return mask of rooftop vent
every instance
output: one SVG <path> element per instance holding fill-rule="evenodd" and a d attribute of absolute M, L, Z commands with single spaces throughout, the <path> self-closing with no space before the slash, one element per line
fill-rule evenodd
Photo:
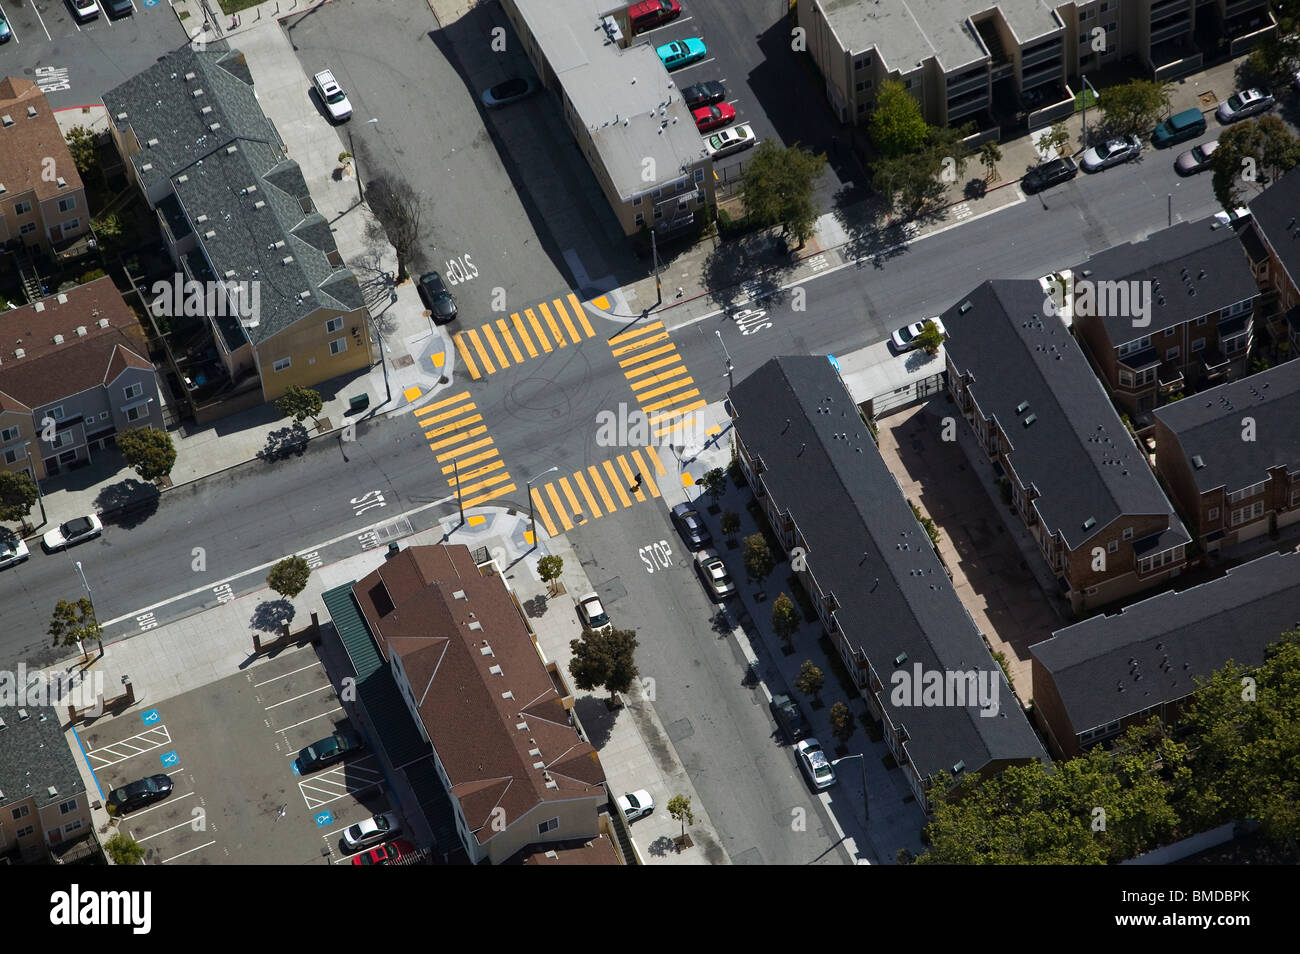
<path fill-rule="evenodd" d="M 64 341 L 64 337 L 60 334 L 54 335 L 52 340 L 54 345 L 61 345 Z"/>
<path fill-rule="evenodd" d="M 1036 414 L 1030 414 L 1025 418 L 1023 422 L 1023 426 L 1027 428 L 1028 427 L 1035 423 L 1037 419 Z"/>
<path fill-rule="evenodd" d="M 906 652 L 901 652 L 895 657 L 894 662 L 895 666 L 900 666 L 904 664 L 908 658 Z"/>
<path fill-rule="evenodd" d="M 87 330 L 85 326 L 78 326 L 76 329 L 76 333 L 78 337 L 83 337 L 87 335 Z"/>
<path fill-rule="evenodd" d="M 246 195 L 257 191 L 257 187 L 255 184 L 246 187 L 240 190 L 240 195 Z"/>
<path fill-rule="evenodd" d="M 43 301 L 39 301 L 34 304 L 34 310 L 39 313 L 45 311 L 45 305 Z"/>
<path fill-rule="evenodd" d="M 1029 407 L 1029 401 L 1023 401 L 1016 407 L 1017 414 L 1023 414 Z"/>
<path fill-rule="evenodd" d="M 219 122 L 216 122 L 209 124 L 208 128 L 212 132 L 216 132 L 221 128 L 221 124 Z"/>
<path fill-rule="evenodd" d="M 57 294 L 57 299 L 60 304 L 66 304 L 68 300 L 67 295 L 61 292 Z"/>
<path fill-rule="evenodd" d="M 960 305 L 958 310 L 960 314 L 964 314 L 968 312 L 973 306 L 971 302 L 967 300 Z"/>
<path fill-rule="evenodd" d="M 294 260 L 293 255 L 289 255 L 284 257 L 281 261 L 282 265 L 286 266 L 292 263 Z"/>
<path fill-rule="evenodd" d="M 200 113 L 202 115 L 206 115 L 212 112 L 212 107 L 206 105 L 201 108 Z"/>
<path fill-rule="evenodd" d="M 184 74 L 184 78 L 187 82 L 192 81 L 196 78 L 196 74 L 191 71 Z"/>
<path fill-rule="evenodd" d="M 0 117 L 0 124 L 6 127 L 13 125 L 14 121 L 10 115 L 6 114 Z"/>
<path fill-rule="evenodd" d="M 37 111 L 34 106 L 29 105 L 28 109 L 28 113 L 29 118 L 35 118 L 37 115 Z"/>
<path fill-rule="evenodd" d="M 155 147 L 159 145 L 159 140 L 156 138 L 151 138 L 147 140 L 146 145 L 147 147 L 151 148 Z"/>
<path fill-rule="evenodd" d="M 1097 522 L 1096 517 L 1091 516 L 1083 522 L 1082 528 L 1085 530 L 1089 530 L 1096 526 Z"/>
<path fill-rule="evenodd" d="M 116 114 L 116 119 L 120 121 L 125 121 L 128 117 L 128 113 L 124 111 Z"/>
<path fill-rule="evenodd" d="M 209 240 L 214 239 L 216 235 L 215 230 L 209 229 L 202 234 L 204 234 L 204 238 Z"/>
<path fill-rule="evenodd" d="M 29 718 L 29 714 L 25 708 L 19 708 L 17 713 L 20 722 L 25 721 Z"/>
<path fill-rule="evenodd" d="M 224 273 L 224 277 L 228 279 L 233 279 L 236 274 L 235 270 L 229 269 Z"/>
<path fill-rule="evenodd" d="M 1194 455 L 1192 458 L 1192 462 L 1195 469 L 1202 469 L 1206 466 L 1204 460 L 1201 455 Z"/>
<path fill-rule="evenodd" d="M 499 664 L 493 664 L 489 669 L 489 673 L 495 675 L 502 675 L 503 671 Z"/>
<path fill-rule="evenodd" d="M 21 348 L 16 348 L 14 352 L 14 356 L 17 360 L 25 357 L 25 350 Z"/>
<path fill-rule="evenodd" d="M 105 328 L 109 326 L 109 320 L 106 318 L 99 318 L 96 323 L 99 328 Z"/>
<path fill-rule="evenodd" d="M 205 94 L 203 88 L 198 88 L 191 93 L 192 97 L 197 98 Z"/>
<path fill-rule="evenodd" d="M 228 155 L 236 153 L 239 150 L 235 144 L 231 144 L 227 146 L 225 151 Z"/>
<path fill-rule="evenodd" d="M 208 221 L 208 216 L 205 214 L 199 214 L 196 218 L 196 223 L 202 224 Z"/>
<path fill-rule="evenodd" d="M 272 244 L 271 248 L 275 249 L 279 249 L 285 247 L 285 240 L 278 240 Z"/>
<path fill-rule="evenodd" d="M 57 178 L 56 183 L 59 188 L 64 188 L 67 184 L 65 178 L 61 176 Z"/>
<path fill-rule="evenodd" d="M 480 621 L 476 620 L 468 624 L 468 628 L 472 631 L 482 631 L 482 625 Z"/>
<path fill-rule="evenodd" d="M 259 200 L 254 203 L 254 209 L 260 210 L 265 207 L 266 203 L 261 200 Z"/>
<path fill-rule="evenodd" d="M 153 167 L 152 163 L 145 162 L 141 168 L 143 172 L 148 172 L 152 171 Z"/>
<path fill-rule="evenodd" d="M 0 195 L 4 194 L 7 190 L 3 183 L 0 183 Z"/>
<path fill-rule="evenodd" d="M 181 184 L 188 182 L 188 174 L 183 173 L 176 177 L 176 183 Z"/>

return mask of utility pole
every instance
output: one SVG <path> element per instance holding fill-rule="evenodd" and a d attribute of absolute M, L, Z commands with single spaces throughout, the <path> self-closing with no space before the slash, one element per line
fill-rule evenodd
<path fill-rule="evenodd" d="M 28 466 L 31 475 L 38 491 L 38 502 L 40 509 L 42 520 L 41 526 L 47 525 L 48 521 L 43 502 L 43 493 L 41 489 L 40 481 L 36 478 L 34 464 L 30 455 L 30 446 L 31 442 L 27 441 L 24 445 L 24 449 L 27 456 Z"/>
<path fill-rule="evenodd" d="M 1086 75 L 1081 75 L 1081 82 L 1083 86 L 1082 95 L 1082 120 L 1081 145 L 1085 148 L 1087 147 L 1086 124 L 1086 110 L 1089 90 L 1099 99 L 1099 96 L 1086 78 Z"/>
<path fill-rule="evenodd" d="M 558 466 L 553 466 L 548 469 L 526 481 L 526 493 L 529 501 L 530 509 L 530 530 L 532 537 L 532 548 L 536 549 L 537 543 L 535 520 L 534 503 L 531 494 L 531 484 L 532 482 L 549 473 L 558 471 Z"/>
<path fill-rule="evenodd" d="M 722 348 L 725 358 L 725 372 L 729 382 L 729 389 L 734 389 L 733 364 L 720 332 L 720 330 L 715 329 L 715 334 Z"/>
<path fill-rule="evenodd" d="M 97 616 L 94 616 L 93 596 L 83 571 L 82 562 L 76 561 L 74 565 L 83 585 L 87 599 L 91 607 L 91 612 L 98 626 Z M 104 655 L 102 636 L 97 638 L 100 658 Z M 79 650 L 81 648 L 84 656 L 84 648 L 80 646 L 81 641 L 79 639 Z"/>
<path fill-rule="evenodd" d="M 656 308 L 662 304 L 661 283 L 657 255 L 656 229 L 652 226 L 650 230 L 652 246 L 653 268 L 656 285 Z"/>
<path fill-rule="evenodd" d="M 457 501 L 460 518 L 460 526 L 465 526 L 465 521 L 461 490 L 458 472 L 458 461 L 453 457 L 453 467 Z"/>

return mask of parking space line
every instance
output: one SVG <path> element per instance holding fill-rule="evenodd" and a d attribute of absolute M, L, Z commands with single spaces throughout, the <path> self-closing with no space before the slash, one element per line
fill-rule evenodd
<path fill-rule="evenodd" d="M 284 732 L 317 720 L 321 718 L 332 716 L 335 713 L 343 710 L 343 706 L 339 705 L 323 712 L 296 723 L 275 729 L 278 732 Z M 296 757 L 297 752 L 293 752 L 291 757 Z"/>
<path fill-rule="evenodd" d="M 316 661 L 306 666 L 288 672 L 269 680 L 251 684 L 255 688 L 264 686 L 283 678 L 318 666 L 320 662 Z"/>
<path fill-rule="evenodd" d="M 267 711 L 314 694 L 327 687 L 331 692 L 335 691 L 332 683 L 327 682 L 325 685 L 315 687 L 311 690 L 270 705 L 264 706 L 264 710 Z"/>
<path fill-rule="evenodd" d="M 175 860 L 214 844 L 217 843 L 213 840 L 197 847 L 183 852 L 179 854 L 163 860 L 160 864 L 167 864 Z"/>
<path fill-rule="evenodd" d="M 133 822 L 143 817 L 154 810 L 173 804 L 190 797 L 195 793 L 191 792 L 165 800 L 165 802 L 160 802 L 148 808 L 131 813 L 131 821 Z"/>
<path fill-rule="evenodd" d="M 141 837 L 135 837 L 134 840 L 141 843 L 171 832 L 181 828 L 192 828 L 193 819 L 182 822 L 169 828 L 160 831 L 153 834 Z"/>
<path fill-rule="evenodd" d="M 171 742 L 172 740 L 164 725 L 156 727 L 145 732 L 109 744 L 93 750 L 87 751 L 86 756 L 91 765 L 92 771 L 102 770 L 125 761 L 130 758 L 153 751 Z M 124 755 L 115 749 L 120 746 L 129 746 L 134 740 L 150 738 L 155 736 L 157 740 L 147 747 L 141 746 Z M 112 757 L 108 758 L 101 753 L 110 753 Z M 96 763 L 92 759 L 101 760 Z"/>

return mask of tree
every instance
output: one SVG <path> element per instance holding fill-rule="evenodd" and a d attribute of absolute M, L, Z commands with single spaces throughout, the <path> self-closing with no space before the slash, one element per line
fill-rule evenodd
<path fill-rule="evenodd" d="M 744 538 L 744 544 L 743 561 L 749 576 L 752 580 L 761 583 L 771 572 L 774 566 L 773 556 L 762 533 L 757 533 Z"/>
<path fill-rule="evenodd" d="M 832 735 L 842 744 L 846 744 L 853 734 L 856 727 L 856 716 L 847 704 L 841 701 L 833 704 L 830 709 L 829 716 L 832 729 Z"/>
<path fill-rule="evenodd" d="M 1123 84 L 1107 87 L 1099 97 L 1099 105 L 1104 123 L 1109 131 L 1116 134 L 1145 134 L 1155 125 L 1161 115 L 1169 109 L 1170 98 L 1173 87 L 1171 83 L 1138 78 Z"/>
<path fill-rule="evenodd" d="M 950 186 L 962 175 L 970 153 L 963 141 L 973 130 L 972 123 L 961 127 L 929 127 L 926 139 L 917 151 L 905 155 L 881 157 L 872 166 L 873 183 L 878 191 L 889 197 L 891 209 L 912 217 L 944 199 Z"/>
<path fill-rule="evenodd" d="M 170 435 L 165 431 L 147 426 L 125 430 L 118 435 L 117 443 L 127 464 L 135 470 L 143 480 L 155 481 L 170 474 L 178 455 Z"/>
<path fill-rule="evenodd" d="M 56 605 L 47 633 L 53 640 L 54 648 L 77 646 L 82 651 L 85 658 L 89 660 L 89 655 L 83 646 L 88 639 L 102 639 L 102 627 L 98 622 L 90 599 L 84 596 L 74 602 L 60 600 Z"/>
<path fill-rule="evenodd" d="M 38 488 L 32 477 L 27 472 L 18 472 L 0 471 L 0 520 L 9 521 L 25 521 L 32 507 L 38 500 Z"/>
<path fill-rule="evenodd" d="M 1045 136 L 1039 142 L 1039 149 L 1046 153 L 1054 149 L 1059 156 L 1069 155 L 1071 148 L 1071 134 L 1063 121 L 1053 125 Z"/>
<path fill-rule="evenodd" d="M 1256 120 L 1247 120 L 1222 131 L 1211 161 L 1215 197 L 1225 209 L 1232 209 L 1240 203 L 1245 188 L 1265 185 L 1300 164 L 1300 143 L 1290 132 L 1283 121 L 1275 116 L 1266 116 Z"/>
<path fill-rule="evenodd" d="M 824 673 L 809 659 L 803 663 L 795 680 L 795 686 L 802 693 L 813 696 L 815 701 L 820 701 L 820 692 L 824 685 Z"/>
<path fill-rule="evenodd" d="M 685 826 L 695 824 L 695 817 L 691 808 L 691 797 L 679 794 L 672 797 L 668 802 L 667 809 L 672 818 L 682 824 L 681 839 L 685 839 Z"/>
<path fill-rule="evenodd" d="M 538 573 L 541 580 L 548 584 L 548 588 L 553 594 L 555 590 L 555 581 L 559 579 L 563 568 L 563 561 L 561 557 L 554 555 L 547 555 L 538 560 Z"/>
<path fill-rule="evenodd" d="M 986 169 L 985 182 L 992 182 L 997 176 L 996 164 L 1002 159 L 1002 153 L 997 142 L 989 140 L 981 145 L 978 153 L 979 161 Z"/>
<path fill-rule="evenodd" d="M 936 354 L 940 346 L 946 339 L 946 333 L 940 331 L 938 326 L 933 320 L 927 320 L 916 337 L 917 345 L 922 348 L 929 354 Z"/>
<path fill-rule="evenodd" d="M 730 540 L 734 540 L 736 532 L 738 531 L 740 524 L 740 518 L 734 511 L 725 511 L 722 515 L 720 521 L 721 532 Z"/>
<path fill-rule="evenodd" d="M 282 415 L 293 418 L 296 422 L 300 423 L 308 417 L 312 417 L 315 422 L 323 407 L 323 403 L 320 394 L 311 388 L 291 384 L 276 402 L 276 408 Z"/>
<path fill-rule="evenodd" d="M 718 500 L 726 488 L 726 475 L 722 468 L 714 468 L 703 474 L 699 481 L 704 488 L 714 505 L 716 505 Z"/>
<path fill-rule="evenodd" d="M 868 132 L 875 150 L 885 158 L 896 158 L 918 152 L 926 142 L 929 131 L 919 103 L 898 80 L 887 80 L 880 85 L 868 124 Z"/>
<path fill-rule="evenodd" d="M 399 285 L 407 280 L 407 264 L 418 263 L 421 255 L 420 238 L 422 210 L 422 196 L 404 179 L 389 180 L 382 177 L 372 180 L 366 190 L 367 201 L 376 219 L 367 226 L 367 235 L 373 242 L 385 236 L 397 255 L 397 270 L 394 282 Z"/>
<path fill-rule="evenodd" d="M 1279 84 L 1290 82 L 1293 75 L 1300 67 L 1300 0 L 1274 0 L 1272 6 L 1278 25 L 1277 31 L 1259 41 L 1247 61 L 1247 69 L 1255 75 Z"/>
<path fill-rule="evenodd" d="M 783 148 L 770 139 L 759 144 L 743 172 L 746 217 L 762 226 L 782 225 L 782 236 L 793 235 L 801 248 L 812 234 L 817 216 L 817 210 L 813 203 L 814 184 L 827 163 L 824 154 L 816 155 L 798 145 Z"/>
<path fill-rule="evenodd" d="M 97 136 L 86 127 L 78 125 L 71 128 L 66 135 L 67 143 L 77 171 L 84 178 L 88 178 L 91 172 L 99 168 L 97 150 Z"/>
<path fill-rule="evenodd" d="M 578 688 L 589 691 L 604 687 L 611 693 L 611 705 L 616 694 L 629 692 L 638 674 L 634 659 L 637 642 L 635 630 L 615 630 L 602 633 L 586 630 L 581 638 L 570 641 L 572 656 L 569 669 Z"/>
<path fill-rule="evenodd" d="M 298 595 L 305 589 L 311 572 L 308 563 L 303 557 L 295 555 L 283 559 L 272 567 L 266 578 L 267 586 L 285 598 L 292 599 Z"/>
<path fill-rule="evenodd" d="M 772 605 L 772 625 L 777 635 L 789 645 L 794 634 L 798 629 L 800 624 L 793 601 L 786 593 L 782 592 Z"/>
<path fill-rule="evenodd" d="M 142 864 L 145 853 L 143 846 L 129 836 L 120 832 L 115 834 L 104 843 L 105 850 L 116 865 L 137 865 Z M 114 808 L 109 812 L 115 812 Z"/>

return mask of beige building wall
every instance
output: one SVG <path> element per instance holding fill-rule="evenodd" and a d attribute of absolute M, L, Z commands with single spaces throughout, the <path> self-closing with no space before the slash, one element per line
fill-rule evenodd
<path fill-rule="evenodd" d="M 263 394 L 267 402 L 281 397 L 290 385 L 310 387 L 340 375 L 369 369 L 374 362 L 367 325 L 368 318 L 365 308 L 348 312 L 323 309 L 296 322 L 288 328 L 254 346 L 256 361 L 261 375 Z M 288 367 L 276 371 L 276 363 L 289 359 Z M 331 322 L 337 322 L 337 330 L 330 330 Z M 332 342 L 338 351 L 331 354 Z"/>

